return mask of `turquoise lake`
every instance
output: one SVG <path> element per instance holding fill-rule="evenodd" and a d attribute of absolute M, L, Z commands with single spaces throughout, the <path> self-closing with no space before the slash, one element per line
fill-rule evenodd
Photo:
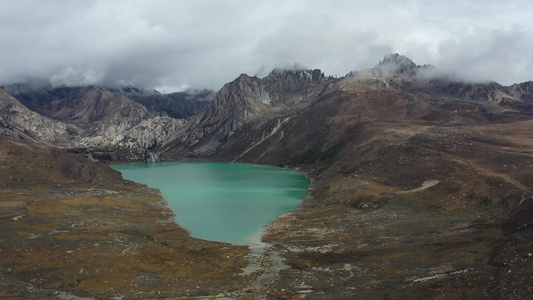
<path fill-rule="evenodd" d="M 145 163 L 114 165 L 110 167 L 121 172 L 125 179 L 146 184 L 151 187 L 160 189 L 169 206 L 176 215 L 176 221 L 191 232 L 191 236 L 208 240 L 225 242 L 242 245 L 255 244 L 260 242 L 262 227 L 282 214 L 297 208 L 303 197 L 308 191 L 309 179 L 299 173 L 293 171 L 266 166 L 232 163 L 205 163 L 160 162 L 156 163 Z"/>

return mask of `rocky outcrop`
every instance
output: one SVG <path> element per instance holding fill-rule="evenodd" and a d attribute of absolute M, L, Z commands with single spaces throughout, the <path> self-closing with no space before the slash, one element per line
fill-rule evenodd
<path fill-rule="evenodd" d="M 26 140 L 36 143 L 62 144 L 67 140 L 68 136 L 67 129 L 67 125 L 61 122 L 55 121 L 42 116 L 37 113 L 30 110 L 23 105 L 16 99 L 10 95 L 3 89 L 0 88 L 0 134 L 11 137 L 15 139 Z"/>
<path fill-rule="evenodd" d="M 74 88 L 65 97 L 51 100 L 48 105 L 41 108 L 37 111 L 51 118 L 75 125 L 85 131 L 85 136 L 103 135 L 108 136 L 119 134 L 132 127 L 150 116 L 146 108 L 139 104 L 120 94 L 115 94 L 104 91 L 97 87 L 93 86 Z"/>
<path fill-rule="evenodd" d="M 523 100 L 529 102 L 533 101 L 533 81 L 527 81 L 529 82 L 525 82 L 518 84 L 513 84 L 510 88 L 513 94 Z"/>
<path fill-rule="evenodd" d="M 202 153 L 213 153 L 222 143 L 230 138 L 238 131 L 246 127 L 253 127 L 272 118 L 290 115 L 305 108 L 317 98 L 320 92 L 330 82 L 334 81 L 333 77 L 328 79 L 320 70 L 274 70 L 271 74 L 264 78 L 253 77 L 243 74 L 232 82 L 225 85 L 217 94 L 213 102 L 200 114 L 192 120 L 185 134 L 181 139 L 181 143 L 187 147 L 194 147 L 195 151 Z"/>
<path fill-rule="evenodd" d="M 18 110 L 23 110 L 29 115 L 41 118 L 39 114 L 46 116 L 42 118 L 61 127 L 64 132 L 60 144 L 78 153 L 101 153 L 100 158 L 107 162 L 117 160 L 156 160 L 159 155 L 151 150 L 163 146 L 169 141 L 175 138 L 186 122 L 168 117 L 157 117 L 142 105 L 133 101 L 122 94 L 109 92 L 94 86 L 71 88 L 48 88 L 38 89 L 20 85 L 9 86 L 11 91 L 36 111 L 31 111 L 22 105 L 16 106 Z M 12 119 L 5 119 L 5 124 L 34 124 L 26 121 L 15 122 L 10 114 L 5 113 Z M 57 140 L 48 136 L 46 140 L 54 144 L 59 145 Z M 51 135 L 45 130 L 36 130 L 42 135 Z M 140 91 L 128 89 L 132 94 Z M 11 96 L 11 101 L 19 102 Z M 21 136 L 20 129 L 17 134 Z"/>
<path fill-rule="evenodd" d="M 161 149 L 176 138 L 184 128 L 187 121 L 180 119 L 175 119 L 168 117 L 155 117 L 143 121 L 131 128 L 117 135 L 105 136 L 87 137 L 80 140 L 75 146 L 74 152 L 80 152 L 90 154 L 96 152 L 100 153 L 100 157 L 104 162 L 123 161 L 159 161 Z"/>
<path fill-rule="evenodd" d="M 441 75 L 435 67 L 428 65 L 421 66 L 416 64 L 411 60 L 403 55 L 395 54 L 388 55 L 374 67 L 360 71 L 351 71 L 346 77 L 355 79 L 361 84 L 377 89 L 403 87 L 413 85 L 414 81 L 425 81 Z"/>
<path fill-rule="evenodd" d="M 384 76 L 389 76 L 395 74 L 399 74 L 403 75 L 412 76 L 416 74 L 417 65 L 411 60 L 405 56 L 397 54 L 391 54 L 386 56 L 385 56 L 383 60 L 379 62 L 378 66 L 375 68 Z"/>
<path fill-rule="evenodd" d="M 113 142 L 128 148 L 137 147 L 150 150 L 159 147 L 163 147 L 183 130 L 186 121 L 181 119 L 175 119 L 168 117 L 156 117 L 146 120 L 145 120 L 122 134 L 116 136 Z"/>
<path fill-rule="evenodd" d="M 75 126 L 78 130 L 77 134 L 81 137 L 112 136 L 121 133 L 134 126 L 143 120 L 152 117 L 146 108 L 121 94 L 108 92 L 96 86 L 52 88 L 48 87 L 35 87 L 20 85 L 7 86 L 7 90 L 29 108 L 43 116 Z"/>
<path fill-rule="evenodd" d="M 495 82 L 477 84 L 452 81 L 441 81 L 439 82 L 434 82 L 435 92 L 439 92 L 450 96 L 459 98 L 464 100 L 497 104 L 509 104 L 523 102 L 522 97 L 515 91 L 513 87 L 505 87 Z"/>

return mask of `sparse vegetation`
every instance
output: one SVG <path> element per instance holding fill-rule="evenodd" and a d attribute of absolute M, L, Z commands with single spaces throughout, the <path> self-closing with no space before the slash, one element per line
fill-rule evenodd
<path fill-rule="evenodd" d="M 525 94 L 533 94 L 530 85 L 508 87 L 450 82 L 446 77 L 429 81 L 416 79 L 417 66 L 408 62 L 388 78 L 378 67 L 347 78 L 328 78 L 318 71 L 294 70 L 286 74 L 281 69 L 262 79 L 243 75 L 223 88 L 201 116 L 187 120 L 158 123 L 164 137 L 174 139 L 163 145 L 147 141 L 141 148 L 125 148 L 118 144 L 95 143 L 74 146 L 67 150 L 27 142 L 37 136 L 35 132 L 2 127 L 11 139 L 0 144 L 0 207 L 2 228 L 0 258 L 1 297 L 26 298 L 56 296 L 56 292 L 82 297 L 110 298 L 189 297 L 279 298 L 364 299 L 508 299 L 531 299 L 533 225 L 533 112 Z M 102 161 L 127 161 L 152 159 L 158 153 L 157 159 L 238 161 L 296 168 L 312 179 L 311 191 L 298 209 L 269 224 L 264 240 L 272 244 L 269 250 L 252 252 L 244 247 L 191 239 L 184 229 L 175 224 L 157 191 L 120 179 L 117 173 L 85 157 Z M 121 97 L 106 95 L 112 108 L 115 100 L 147 112 Z M 253 259 L 259 261 L 251 274 L 237 275 Z M 139 131 L 149 131 L 155 123 L 139 126 Z M 124 137 L 122 143 L 134 143 L 133 136 Z M 86 92 L 101 95 L 93 86 Z"/>

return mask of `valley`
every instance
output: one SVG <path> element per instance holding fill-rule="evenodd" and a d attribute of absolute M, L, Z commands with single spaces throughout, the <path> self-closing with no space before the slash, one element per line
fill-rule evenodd
<path fill-rule="evenodd" d="M 445 76 L 429 76 L 429 66 L 418 66 L 405 57 L 395 54 L 385 57 L 377 66 L 339 78 L 327 77 L 319 70 L 275 70 L 262 79 L 243 74 L 211 97 L 209 92 L 172 97 L 189 101 L 170 105 L 165 95 L 136 95 L 138 103 L 127 97 L 127 92 L 111 92 L 94 86 L 35 93 L 7 87 L 0 92 L 0 125 L 1 141 L 0 206 L 2 229 L 0 256 L 0 297 L 16 299 L 173 298 L 304 299 L 531 299 L 533 228 L 533 85 L 528 82 L 505 87 L 495 83 L 464 83 Z M 298 171 L 312 180 L 310 190 L 299 207 L 267 225 L 263 240 L 269 247 L 257 252 L 246 247 L 195 239 L 174 222 L 159 191 L 123 179 L 104 164 L 139 161 L 204 161 L 237 162 L 275 166 Z M 181 115 L 168 109 L 194 102 L 190 114 Z M 253 271 L 243 271 L 252 261 Z M 154 108 L 157 100 L 163 108 Z"/>

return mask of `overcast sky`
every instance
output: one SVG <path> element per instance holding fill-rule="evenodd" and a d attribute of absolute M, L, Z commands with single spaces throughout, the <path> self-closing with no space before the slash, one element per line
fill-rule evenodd
<path fill-rule="evenodd" d="M 105 84 L 109 85 L 126 84 L 169 91 L 185 87 L 218 89 L 242 73 L 253 75 L 279 67 L 287 67 L 295 64 L 322 69 L 326 75 L 342 76 L 349 72 L 374 66 L 388 53 L 404 54 L 419 65 L 432 64 L 470 80 L 494 80 L 505 85 L 533 79 L 533 1 L 469 0 L 433 0 L 421 1 L 374 0 L 368 1 L 346 0 L 259 1 L 249 0 L 176 1 L 164 0 L 16 0 L 0 0 L 0 85 L 38 79 L 56 85 Z"/>

